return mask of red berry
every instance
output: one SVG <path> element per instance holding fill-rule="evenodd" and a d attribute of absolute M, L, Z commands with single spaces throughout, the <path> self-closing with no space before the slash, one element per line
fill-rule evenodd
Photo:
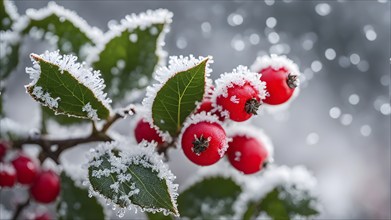
<path fill-rule="evenodd" d="M 265 163 L 268 156 L 268 153 L 264 145 L 256 138 L 252 137 L 240 136 L 238 135 L 233 137 L 233 141 L 229 142 L 229 147 L 227 151 L 228 158 L 232 166 L 236 168 L 237 170 L 241 171 L 245 174 L 251 174 L 260 171 Z"/>
<path fill-rule="evenodd" d="M 42 213 L 44 214 L 39 214 L 35 216 L 34 220 L 48 220 L 52 219 L 50 215 L 47 213 Z"/>
<path fill-rule="evenodd" d="M 150 124 L 143 119 L 141 119 L 137 124 L 134 131 L 134 134 L 137 142 L 139 143 L 143 140 L 150 142 L 154 141 L 158 143 L 158 144 L 162 144 L 163 142 L 162 137 L 160 137 L 156 129 L 150 126 Z"/>
<path fill-rule="evenodd" d="M 15 185 L 16 179 L 16 172 L 14 168 L 14 167 L 9 164 L 5 164 L 1 163 L 0 166 L 0 187 L 11 187 Z"/>
<path fill-rule="evenodd" d="M 272 105 L 278 105 L 287 102 L 292 96 L 294 91 L 298 84 L 298 75 L 292 75 L 287 69 L 283 67 L 278 69 L 274 69 L 270 67 L 263 69 L 259 72 L 262 73 L 261 80 L 266 82 L 267 90 L 269 94 L 264 101 L 266 103 Z"/>
<path fill-rule="evenodd" d="M 204 100 L 198 108 L 195 113 L 199 113 L 204 112 L 209 113 L 209 111 L 212 115 L 216 115 L 218 117 L 219 121 L 222 121 L 222 123 L 225 119 L 218 110 L 213 110 L 212 101 L 209 99 L 204 99 Z"/>
<path fill-rule="evenodd" d="M 35 163 L 29 158 L 25 156 L 21 155 L 20 154 L 17 158 L 12 161 L 12 163 L 16 171 L 17 177 L 17 181 L 22 184 L 32 184 L 34 181 L 37 175 L 38 169 Z"/>
<path fill-rule="evenodd" d="M 6 143 L 1 141 L 0 142 L 0 160 L 1 162 L 6 154 L 7 148 L 7 147 Z"/>
<path fill-rule="evenodd" d="M 37 202 L 44 203 L 48 203 L 52 202 L 56 199 L 59 194 L 60 190 L 60 180 L 58 175 L 54 172 L 49 170 L 50 171 L 42 171 L 38 176 L 34 183 L 30 189 L 30 192 L 32 196 Z"/>
<path fill-rule="evenodd" d="M 189 125 L 184 131 L 181 138 L 182 149 L 189 160 L 198 165 L 204 166 L 211 165 L 215 163 L 220 160 L 224 153 L 227 146 L 227 139 L 226 134 L 223 128 L 218 123 L 205 121 L 202 121 L 195 124 Z"/>
<path fill-rule="evenodd" d="M 229 111 L 229 117 L 231 120 L 239 122 L 247 120 L 254 114 L 255 116 L 257 113 L 257 111 L 261 103 L 259 95 L 259 91 L 255 88 L 248 82 L 241 86 L 237 85 L 227 88 L 227 98 L 222 95 L 218 96 L 216 100 L 217 105 L 221 106 L 223 110 Z"/>

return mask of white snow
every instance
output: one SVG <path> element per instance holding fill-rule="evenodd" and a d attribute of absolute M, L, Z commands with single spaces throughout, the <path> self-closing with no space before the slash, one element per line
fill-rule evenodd
<path fill-rule="evenodd" d="M 59 97 L 55 98 L 52 98 L 48 92 L 44 92 L 40 86 L 37 86 L 33 88 L 32 95 L 33 95 L 38 99 L 42 101 L 45 106 L 47 106 L 52 109 L 57 109 L 58 107 L 58 102 L 60 99 Z"/>
<path fill-rule="evenodd" d="M 17 11 L 17 9 L 13 1 L 8 0 L 4 0 L 3 2 L 5 9 L 5 10 L 12 20 L 15 21 L 20 17 Z"/>
<path fill-rule="evenodd" d="M 20 40 L 21 38 L 19 33 L 18 32 L 10 31 L 0 31 L 0 59 L 6 59 L 7 57 L 7 55 L 11 54 L 12 50 L 12 46 L 16 45 Z M 5 63 L 7 62 L 9 61 L 5 61 Z"/>
<path fill-rule="evenodd" d="M 268 157 L 266 161 L 271 162 L 273 161 L 274 148 L 271 140 L 264 132 L 261 128 L 257 127 L 254 126 L 248 123 L 243 122 L 241 123 L 234 123 L 229 126 L 226 128 L 227 136 L 231 137 L 231 138 L 235 136 L 243 136 L 249 138 L 254 138 L 258 140 L 266 149 L 268 153 Z"/>
<path fill-rule="evenodd" d="M 97 112 L 97 110 L 92 108 L 91 104 L 89 103 L 87 103 L 84 107 L 83 105 L 82 111 L 87 113 L 88 118 L 92 119 L 93 120 L 99 120 Z"/>
<path fill-rule="evenodd" d="M 240 65 L 236 68 L 230 73 L 221 74 L 219 78 L 215 81 L 216 87 L 212 94 L 212 106 L 217 110 L 223 110 L 222 107 L 216 104 L 217 97 L 221 96 L 228 97 L 228 89 L 235 86 L 243 86 L 247 81 L 254 88 L 259 91 L 258 95 L 261 100 L 266 98 L 266 83 L 260 80 L 261 74 L 251 71 L 245 66 Z M 230 97 L 230 100 L 235 103 L 237 97 Z M 225 116 L 229 116 L 228 112 L 226 112 L 221 115 Z"/>
<path fill-rule="evenodd" d="M 0 163 L 0 172 L 4 172 L 8 174 L 9 175 L 17 174 L 16 173 L 16 171 L 12 165 L 4 163 Z"/>
<path fill-rule="evenodd" d="M 86 68 L 83 63 L 77 63 L 77 57 L 73 55 L 60 55 L 58 50 L 51 52 L 46 51 L 45 53 L 40 55 L 32 54 L 30 55 L 33 63 L 33 67 L 26 68 L 26 73 L 28 73 L 32 81 L 27 87 L 35 86 L 39 79 L 40 78 L 41 70 L 39 62 L 47 62 L 52 64 L 58 66 L 61 72 L 66 71 L 70 73 L 75 79 L 88 88 L 93 92 L 95 96 L 105 107 L 111 111 L 110 105 L 111 101 L 103 90 L 105 87 L 104 81 L 101 77 L 100 71 L 95 71 L 90 68 Z M 45 95 L 49 93 L 43 93 L 42 88 L 34 87 L 39 89 L 35 92 L 44 96 L 45 104 L 50 107 L 58 107 L 55 102 L 50 102 L 57 99 L 50 99 L 50 95 L 46 96 Z M 88 116 L 93 120 L 95 115 L 94 116 L 92 109 L 87 109 L 88 106 L 84 106 L 83 109 L 90 110 L 89 113 L 92 113 Z"/>
<path fill-rule="evenodd" d="M 70 22 L 83 33 L 95 43 L 99 41 L 99 40 L 103 34 L 101 30 L 95 27 L 91 27 L 84 19 L 79 16 L 73 11 L 66 9 L 63 7 L 58 5 L 54 2 L 49 2 L 47 7 L 38 10 L 34 9 L 29 9 L 26 11 L 26 15 L 22 17 L 16 26 L 18 26 L 18 30 L 22 29 L 28 25 L 30 20 L 43 20 L 52 15 L 55 15 L 60 18 L 60 21 L 64 21 L 66 20 Z"/>
<path fill-rule="evenodd" d="M 109 31 L 104 34 L 98 42 L 95 48 L 91 48 L 91 51 L 88 52 L 87 63 L 91 64 L 95 62 L 99 59 L 99 55 L 105 48 L 108 42 L 109 42 L 116 37 L 120 36 L 123 32 L 127 31 L 131 33 L 136 29 L 144 30 L 151 27 L 151 31 L 157 28 L 153 25 L 160 24 L 164 25 L 163 29 L 161 33 L 158 37 L 157 44 L 157 48 L 155 53 L 159 58 L 157 66 L 161 66 L 165 64 L 165 60 L 167 53 L 163 50 L 165 34 L 169 32 L 169 26 L 172 21 L 173 13 L 165 9 L 158 9 L 156 10 L 148 10 L 138 15 L 134 14 L 128 15 L 120 21 L 120 24 L 113 24 L 109 25 Z M 136 34 L 132 34 L 129 36 L 129 40 L 134 43 L 137 41 L 138 37 Z"/>
<path fill-rule="evenodd" d="M 212 71 L 209 67 L 210 63 L 213 63 L 213 59 L 212 56 L 195 58 L 192 54 L 188 57 L 180 56 L 179 57 L 175 56 L 171 56 L 169 59 L 169 67 L 162 67 L 158 69 L 155 73 L 154 78 L 160 83 L 151 85 L 146 88 L 147 92 L 146 96 L 142 102 L 143 105 L 146 110 L 145 119 L 147 121 L 153 126 L 152 109 L 153 103 L 158 92 L 165 84 L 170 78 L 174 77 L 177 73 L 186 71 L 194 67 L 207 60 L 205 73 L 206 79 L 205 91 L 204 96 L 209 91 L 212 84 L 210 78 L 210 74 Z M 164 136 L 167 136 L 169 133 L 165 132 Z"/>
<path fill-rule="evenodd" d="M 207 122 L 213 124 L 217 124 L 221 126 L 221 122 L 219 121 L 218 117 L 209 113 L 203 112 L 196 114 L 190 116 L 184 123 L 177 141 L 176 144 L 177 144 L 177 148 L 181 148 L 182 138 L 183 134 L 190 125 L 199 123 L 200 122 Z M 228 142 L 231 140 L 227 137 L 225 137 L 225 138 L 221 143 L 221 145 L 218 150 L 220 157 L 223 157 L 225 153 L 228 148 Z"/>
<path fill-rule="evenodd" d="M 170 211 L 162 208 L 143 208 L 131 203 L 129 198 L 133 195 L 139 193 L 140 189 L 133 183 L 130 192 L 127 194 L 119 189 L 119 185 L 125 181 L 128 181 L 132 179 L 132 175 L 128 173 L 124 174 L 130 165 L 134 164 L 137 165 L 141 165 L 146 168 L 148 168 L 157 173 L 158 177 L 166 182 L 171 199 L 172 204 L 177 207 L 176 202 L 178 185 L 173 183 L 176 178 L 168 168 L 168 166 L 162 161 L 162 157 L 155 152 L 156 143 L 150 143 L 143 141 L 136 147 L 129 147 L 127 143 L 123 142 L 108 142 L 100 144 L 96 149 L 91 149 L 89 156 L 88 166 L 96 166 L 98 169 L 102 162 L 99 158 L 106 153 L 112 168 L 96 170 L 92 175 L 98 178 L 103 175 L 107 176 L 113 173 L 120 174 L 118 182 L 113 183 L 110 187 L 116 192 L 115 198 L 111 201 L 107 199 L 107 203 L 112 205 L 114 211 L 117 207 L 116 203 L 122 200 L 128 205 L 128 209 L 134 208 L 136 212 L 137 208 L 142 211 L 153 212 L 162 212 L 166 215 L 170 214 Z M 103 196 L 98 192 L 94 191 L 91 184 L 90 185 L 89 190 L 91 195 L 98 195 Z M 115 148 L 121 150 L 118 157 L 113 154 L 111 150 Z M 117 214 L 120 216 L 124 216 L 125 208 L 120 208 Z"/>
<path fill-rule="evenodd" d="M 27 138 L 30 134 L 30 132 L 31 128 L 29 128 L 16 122 L 9 118 L 1 118 L 0 121 L 0 137 L 3 138 L 11 139 L 16 137 L 21 138 Z"/>
<path fill-rule="evenodd" d="M 295 200 L 300 201 L 303 192 L 308 192 L 310 196 L 315 196 L 317 193 L 315 188 L 317 183 L 315 178 L 306 168 L 302 166 L 298 166 L 291 168 L 284 166 L 277 167 L 271 166 L 259 175 L 255 176 L 247 177 L 245 182 L 245 186 L 243 187 L 243 191 L 234 205 L 235 216 L 234 219 L 240 218 L 246 210 L 248 202 L 253 201 L 259 201 L 270 192 L 277 187 L 280 186 L 284 187 L 290 193 L 294 193 Z M 310 204 L 315 207 L 319 204 Z M 293 184 L 296 188 L 292 188 Z"/>

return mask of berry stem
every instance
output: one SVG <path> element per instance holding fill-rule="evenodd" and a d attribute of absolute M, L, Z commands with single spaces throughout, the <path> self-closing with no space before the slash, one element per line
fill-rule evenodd
<path fill-rule="evenodd" d="M 261 106 L 261 102 L 260 102 L 254 98 L 247 100 L 247 102 L 245 104 L 245 110 L 248 114 L 252 114 L 257 115 L 257 112 L 260 106 Z"/>
<path fill-rule="evenodd" d="M 298 85 L 298 76 L 296 75 L 292 75 L 294 74 L 289 73 L 287 80 L 287 82 L 288 86 L 292 89 L 296 88 Z"/>
<path fill-rule="evenodd" d="M 24 208 L 25 208 L 29 205 L 30 201 L 30 197 L 28 197 L 28 198 L 25 202 L 18 204 L 14 213 L 11 219 L 14 220 L 16 220 L 22 212 Z"/>
<path fill-rule="evenodd" d="M 209 146 L 210 138 L 205 138 L 201 133 L 201 135 L 198 139 L 197 136 L 194 136 L 195 139 L 194 140 L 192 143 L 193 144 L 193 148 L 192 149 L 195 154 L 196 152 L 196 155 L 199 155 L 206 150 Z"/>

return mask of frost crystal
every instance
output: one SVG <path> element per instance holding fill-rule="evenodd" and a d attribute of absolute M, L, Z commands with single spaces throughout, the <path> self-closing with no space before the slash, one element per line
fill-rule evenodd
<path fill-rule="evenodd" d="M 231 126 L 230 126 L 226 129 L 227 133 L 227 136 L 231 137 L 236 136 L 243 136 L 249 138 L 254 138 L 258 140 L 266 149 L 268 153 L 268 157 L 266 161 L 271 162 L 273 161 L 273 156 L 274 148 L 272 143 L 270 139 L 263 131 L 263 130 L 257 127 L 251 125 L 247 123 L 236 123 Z M 239 157 L 240 159 L 240 154 Z"/>
<path fill-rule="evenodd" d="M 110 105 L 111 101 L 103 90 L 105 87 L 104 81 L 101 77 L 100 71 L 95 71 L 90 68 L 86 68 L 83 63 L 77 63 L 77 57 L 73 55 L 60 55 L 58 49 L 57 51 L 49 52 L 47 51 L 43 54 L 39 55 L 31 54 L 31 59 L 33 63 L 33 67 L 26 68 L 26 74 L 27 72 L 32 80 L 32 82 L 25 87 L 29 87 L 34 86 L 38 81 L 40 77 L 41 72 L 41 68 L 38 62 L 47 62 L 52 64 L 58 66 L 61 72 L 66 71 L 70 73 L 75 79 L 88 88 L 93 92 L 95 96 L 106 108 L 110 110 Z M 97 118 L 96 115 L 96 110 L 92 109 L 89 103 L 83 107 L 83 111 L 87 111 L 90 118 L 93 119 Z M 49 94 L 42 91 L 42 88 L 38 87 L 34 87 L 34 92 L 35 88 L 39 88 L 36 93 L 44 96 L 47 94 L 47 101 L 51 101 Z M 44 102 L 49 106 L 56 106 L 55 103 L 48 103 Z"/>
<path fill-rule="evenodd" d="M 252 201 L 255 202 L 260 200 L 270 192 L 277 187 L 280 186 L 284 187 L 284 189 L 289 191 L 289 193 L 293 193 L 295 200 L 299 201 L 305 196 L 314 196 L 316 193 L 315 189 L 316 185 L 316 179 L 310 173 L 307 169 L 301 166 L 290 168 L 286 166 L 279 167 L 271 167 L 258 176 L 249 177 L 245 182 L 245 187 L 243 187 L 244 191 L 243 192 L 235 203 L 234 206 L 235 215 L 234 219 L 240 218 L 247 209 L 247 204 Z M 280 193 L 280 196 L 284 196 L 284 195 Z M 310 204 L 315 206 L 318 204 Z M 308 195 L 304 194 L 308 192 Z"/>
<path fill-rule="evenodd" d="M 83 112 L 87 112 L 88 119 L 89 118 L 93 120 L 99 120 L 97 113 L 97 110 L 92 108 L 91 104 L 89 103 L 88 103 L 84 106 L 83 106 L 82 110 Z"/>
<path fill-rule="evenodd" d="M 5 10 L 12 20 L 16 21 L 19 17 L 19 13 L 18 15 L 17 9 L 13 1 L 8 0 L 4 0 L 3 2 Z M 1 22 L 5 23 L 4 22 L 4 21 L 0 21 Z"/>
<path fill-rule="evenodd" d="M 58 107 L 58 102 L 60 99 L 59 97 L 55 98 L 55 99 L 51 97 L 49 93 L 42 90 L 42 87 L 38 86 L 36 87 L 34 87 L 32 94 L 38 99 L 44 102 L 44 105 L 49 107 L 53 109 L 57 109 Z"/>
<path fill-rule="evenodd" d="M 190 125 L 195 124 L 202 122 L 215 123 L 221 126 L 221 122 L 219 121 L 218 117 L 209 113 L 204 112 L 200 112 L 202 113 L 192 115 L 185 121 L 180 133 L 177 143 L 176 143 L 178 148 L 182 147 L 180 146 L 182 142 L 182 136 L 185 131 Z M 221 145 L 218 150 L 220 157 L 223 157 L 225 153 L 228 148 L 228 143 L 230 140 L 229 138 L 225 138 L 225 140 L 221 142 Z"/>
<path fill-rule="evenodd" d="M 219 79 L 216 80 L 216 85 L 217 85 L 212 94 L 212 104 L 214 108 L 218 110 L 222 110 L 222 107 L 216 104 L 217 97 L 221 96 L 228 97 L 228 89 L 235 86 L 243 86 L 247 81 L 251 86 L 259 91 L 259 97 L 261 100 L 266 98 L 266 83 L 260 80 L 261 74 L 255 72 L 251 72 L 246 66 L 241 66 L 241 65 L 236 68 L 230 73 L 225 73 L 221 75 Z M 236 96 L 230 97 L 230 101 L 235 103 L 238 101 Z M 229 116 L 227 111 L 221 115 Z"/>
<path fill-rule="evenodd" d="M 169 63 L 168 67 L 162 67 L 158 69 L 155 73 L 154 77 L 159 83 L 147 87 L 147 93 L 145 97 L 142 102 L 143 105 L 146 110 L 146 114 L 145 119 L 153 126 L 160 132 L 161 136 L 168 138 L 169 136 L 168 132 L 164 132 L 159 131 L 158 127 L 153 125 L 152 113 L 151 108 L 152 110 L 153 103 L 158 92 L 165 84 L 168 80 L 180 72 L 186 71 L 198 65 L 207 59 L 205 72 L 206 78 L 206 83 L 204 96 L 211 90 L 212 82 L 210 78 L 210 74 L 212 71 L 209 67 L 210 63 L 213 63 L 213 59 L 212 56 L 195 58 L 192 54 L 188 57 L 180 56 L 179 57 L 175 56 L 171 56 L 169 59 Z"/>
<path fill-rule="evenodd" d="M 53 14 L 60 18 L 60 21 L 68 20 L 83 33 L 94 42 L 98 42 L 103 33 L 99 28 L 89 26 L 87 22 L 82 18 L 78 16 L 75 12 L 64 8 L 64 7 L 58 5 L 54 2 L 49 2 L 47 7 L 38 10 L 34 9 L 28 9 L 26 12 L 26 16 L 22 19 L 23 24 L 17 24 L 20 28 L 24 27 L 28 25 L 30 19 L 33 20 L 41 20 L 45 19 Z"/>
<path fill-rule="evenodd" d="M 0 59 L 6 59 L 7 57 L 7 55 L 11 54 L 12 50 L 12 46 L 14 46 L 19 42 L 21 38 L 19 33 L 18 32 L 10 31 L 0 31 Z"/>
<path fill-rule="evenodd" d="M 118 214 L 119 217 L 123 216 L 126 208 L 150 212 L 163 212 L 169 215 L 169 211 L 162 208 L 146 208 L 133 204 L 130 199 L 134 195 L 138 194 L 141 190 L 136 186 L 135 182 L 129 183 L 132 179 L 132 174 L 126 172 L 130 165 L 140 165 L 153 171 L 156 172 L 158 177 L 166 182 L 171 199 L 172 204 L 177 207 L 176 201 L 177 195 L 178 185 L 173 183 L 176 178 L 168 168 L 168 166 L 162 161 L 162 157 L 155 152 L 156 147 L 156 143 L 149 143 L 143 140 L 137 147 L 129 148 L 127 143 L 123 142 L 108 142 L 100 144 L 96 149 L 90 150 L 89 161 L 86 167 L 94 167 L 96 168 L 92 174 L 93 177 L 98 178 L 115 174 L 118 180 L 109 186 L 114 193 L 112 200 L 107 199 L 107 204 L 112 206 L 113 210 L 116 209 L 119 202 L 126 204 L 127 207 L 123 207 L 119 209 Z M 102 157 L 104 154 L 111 166 L 111 168 L 107 168 L 101 169 Z M 95 191 L 89 182 L 89 191 L 91 195 L 96 195 L 103 196 L 99 192 Z M 131 184 L 126 186 L 130 189 L 129 193 L 125 193 L 120 184 Z M 114 156 L 113 149 L 117 149 L 121 150 L 119 154 Z"/>
<path fill-rule="evenodd" d="M 158 66 L 165 65 L 166 52 L 162 48 L 164 44 L 164 39 L 165 35 L 169 30 L 169 25 L 172 21 L 173 13 L 165 9 L 158 9 L 156 10 L 149 10 L 143 13 L 138 14 L 140 15 L 132 14 L 127 16 L 121 20 L 120 24 L 109 25 L 110 30 L 99 40 L 97 45 L 93 52 L 89 53 L 90 56 L 87 57 L 87 63 L 91 64 L 95 62 L 99 59 L 98 55 L 105 49 L 107 43 L 111 41 L 114 38 L 120 36 L 123 32 L 127 31 L 131 32 L 138 28 L 142 30 L 149 28 L 153 29 L 155 24 L 164 24 L 162 34 L 158 37 L 157 44 L 156 55 L 159 57 Z M 138 37 L 136 34 L 131 34 L 129 40 L 134 43 L 137 41 Z"/>

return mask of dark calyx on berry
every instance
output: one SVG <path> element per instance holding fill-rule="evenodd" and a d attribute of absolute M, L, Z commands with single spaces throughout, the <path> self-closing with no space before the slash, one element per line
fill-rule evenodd
<path fill-rule="evenodd" d="M 247 100 L 245 106 L 245 110 L 248 114 L 252 114 L 257 115 L 257 112 L 262 103 L 257 100 L 254 98 Z"/>
<path fill-rule="evenodd" d="M 288 86 L 292 89 L 296 88 L 298 85 L 298 76 L 296 75 L 292 75 L 294 74 L 289 73 L 287 80 L 287 82 Z"/>
<path fill-rule="evenodd" d="M 192 142 L 193 146 L 192 151 L 197 155 L 199 155 L 206 150 L 209 146 L 210 138 L 206 138 L 201 135 L 198 139 L 195 135 L 195 140 Z"/>

